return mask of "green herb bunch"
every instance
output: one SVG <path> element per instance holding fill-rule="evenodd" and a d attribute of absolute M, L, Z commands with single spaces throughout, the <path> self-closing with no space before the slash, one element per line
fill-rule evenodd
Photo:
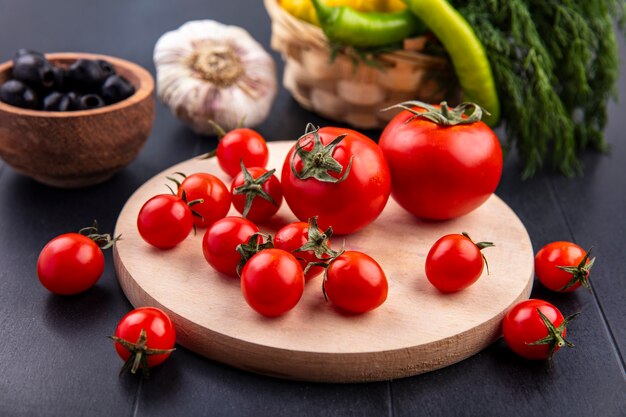
<path fill-rule="evenodd" d="M 612 18 L 618 17 L 621 29 L 625 27 L 626 0 L 450 0 L 451 4 L 466 18 L 485 47 L 493 72 L 502 106 L 509 144 L 516 146 L 524 164 L 523 177 L 530 177 L 547 164 L 569 176 L 580 174 L 582 167 L 577 155 L 578 151 L 589 147 L 604 152 L 607 146 L 603 133 L 607 120 L 607 105 L 610 98 L 616 98 L 615 84 L 618 77 L 619 54 Z"/>

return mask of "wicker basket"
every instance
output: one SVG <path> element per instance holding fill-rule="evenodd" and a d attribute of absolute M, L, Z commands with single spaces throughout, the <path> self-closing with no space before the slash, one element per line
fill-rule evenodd
<path fill-rule="evenodd" d="M 379 64 L 375 67 L 361 63 L 355 65 L 350 57 L 339 53 L 331 63 L 328 41 L 320 28 L 295 18 L 283 9 L 276 0 L 263 0 L 272 21 L 272 32 L 271 47 L 282 54 L 285 64 L 283 85 L 302 106 L 332 120 L 345 122 L 353 126 L 365 129 L 382 128 L 398 111 L 381 112 L 380 109 L 408 100 L 417 100 L 437 103 L 446 99 L 453 104 L 461 97 L 458 82 L 448 60 L 420 53 L 425 44 L 425 38 L 407 39 L 403 50 L 380 54 L 377 58 Z"/>

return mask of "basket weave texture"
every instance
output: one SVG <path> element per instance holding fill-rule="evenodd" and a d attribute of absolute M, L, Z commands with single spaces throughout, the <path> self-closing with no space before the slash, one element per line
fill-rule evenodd
<path fill-rule="evenodd" d="M 427 39 L 421 38 L 405 40 L 404 49 L 376 56 L 378 65 L 372 66 L 361 62 L 355 63 L 353 59 L 344 53 L 339 53 L 331 60 L 331 51 L 326 36 L 320 28 L 296 18 L 283 9 L 276 0 L 263 0 L 272 21 L 272 48 L 280 52 L 285 62 L 283 85 L 300 105 L 325 117 L 337 121 L 345 122 L 355 127 L 366 129 L 383 128 L 399 111 L 380 112 L 381 109 L 407 100 L 418 100 L 430 103 L 438 103 L 446 99 L 453 103 L 461 96 L 458 83 L 448 59 L 421 53 Z"/>

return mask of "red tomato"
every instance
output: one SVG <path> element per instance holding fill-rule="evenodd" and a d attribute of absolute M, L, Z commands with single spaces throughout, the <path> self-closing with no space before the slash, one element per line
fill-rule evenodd
<path fill-rule="evenodd" d="M 47 243 L 40 253 L 37 264 L 39 280 L 45 288 L 54 293 L 62 295 L 70 295 L 82 292 L 90 288 L 98 281 L 104 270 L 104 257 L 101 249 L 91 238 L 77 233 L 68 233 L 58 236 Z"/>
<path fill-rule="evenodd" d="M 590 270 L 595 261 L 595 258 L 589 260 L 589 254 L 579 246 L 573 243 L 564 241 L 556 241 L 545 246 L 535 255 L 535 269 L 536 275 L 539 280 L 544 286 L 553 291 L 566 292 L 572 292 L 582 285 L 587 288 L 590 288 L 588 280 Z"/>
<path fill-rule="evenodd" d="M 330 264 L 327 270 L 323 286 L 327 298 L 338 307 L 347 311 L 355 313 L 363 313 L 374 309 L 383 304 L 387 297 L 388 291 L 388 283 L 383 270 L 376 261 L 364 253 L 353 251 L 346 251 Z"/>
<path fill-rule="evenodd" d="M 219 165 L 224 171 L 232 177 L 236 176 L 241 171 L 240 166 L 240 160 L 248 167 L 266 167 L 269 157 L 269 152 L 264 138 L 257 132 L 251 129 L 245 128 L 240 128 L 231 131 L 221 138 L 218 145 L 216 153 Z"/>
<path fill-rule="evenodd" d="M 490 128 L 482 122 L 449 126 L 443 126 L 421 117 L 417 117 L 409 121 L 415 114 L 405 110 L 398 114 L 387 126 L 381 136 L 379 144 L 389 165 L 392 179 L 392 196 L 403 208 L 418 217 L 429 219 L 448 219 L 465 215 L 483 204 L 495 190 L 500 180 L 502 169 L 502 151 L 498 138 Z M 411 107 L 417 112 L 422 113 L 426 111 L 419 107 Z"/>
<path fill-rule="evenodd" d="M 244 298 L 251 308 L 263 315 L 270 317 L 275 317 L 283 314 L 295 307 L 302 296 L 305 282 L 303 272 L 299 263 L 292 254 L 280 249 L 266 249 L 256 254 L 245 264 L 241 276 L 241 287 Z"/>
<path fill-rule="evenodd" d="M 379 147 L 372 140 L 358 132 L 349 129 L 333 127 L 325 127 L 299 138 L 297 142 L 303 151 L 297 152 L 295 145 L 287 155 L 283 166 L 281 179 L 285 199 L 294 214 L 302 221 L 318 215 L 320 227 L 324 230 L 331 225 L 337 234 L 348 234 L 360 230 L 375 220 L 386 205 L 390 192 L 391 183 L 388 166 Z M 343 134 L 347 135 L 337 145 L 330 144 Z M 305 167 L 302 158 L 305 154 L 308 161 Z M 305 178 L 301 177 L 313 172 L 315 176 Z M 322 142 L 316 142 L 318 132 Z M 333 171 L 329 166 L 336 167 Z"/>
<path fill-rule="evenodd" d="M 151 307 L 141 307 L 130 312 L 123 317 L 118 324 L 113 338 L 118 355 L 126 362 L 124 369 L 130 367 L 133 374 L 140 366 L 145 376 L 149 368 L 159 365 L 167 359 L 174 347 L 176 340 L 176 334 L 174 326 L 168 315 L 159 309 Z M 135 356 L 140 356 L 137 367 L 133 367 Z M 148 364 L 146 368 L 141 364 Z M 142 337 L 142 329 L 145 333 Z"/>
<path fill-rule="evenodd" d="M 181 198 L 184 190 L 187 202 L 201 199 L 205 201 L 202 203 L 194 204 L 192 210 L 202 216 L 202 218 L 194 216 L 193 220 L 196 227 L 207 227 L 211 225 L 216 221 L 226 216 L 230 208 L 231 201 L 230 192 L 224 183 L 214 175 L 206 173 L 196 173 L 186 177 L 178 189 L 178 196 Z"/>
<path fill-rule="evenodd" d="M 202 246 L 204 256 L 208 263 L 216 270 L 221 273 L 233 276 L 237 276 L 237 266 L 241 260 L 241 256 L 236 249 L 239 244 L 245 244 L 252 235 L 259 232 L 258 227 L 250 221 L 240 217 L 235 217 L 229 216 L 214 223 L 206 232 L 203 238 Z"/>
<path fill-rule="evenodd" d="M 563 346 L 574 347 L 571 343 L 565 340 L 567 324 L 572 320 L 574 315 L 565 319 L 560 311 L 553 305 L 545 301 L 537 299 L 530 299 L 518 303 L 507 312 L 503 321 L 503 335 L 507 343 L 514 352 L 527 359 L 551 359 L 553 353 Z M 538 311 L 544 315 L 548 322 L 544 321 Z"/>
<path fill-rule="evenodd" d="M 139 213 L 137 220 L 137 225 L 139 233 L 146 242 L 160 249 L 167 249 L 175 246 L 187 238 L 193 227 L 193 215 L 187 203 L 177 196 L 172 195 L 162 194 L 153 197 L 144 204 Z"/>
<path fill-rule="evenodd" d="M 309 224 L 304 222 L 296 222 L 287 225 L 280 229 L 274 236 L 274 246 L 279 249 L 292 253 L 299 261 L 301 266 L 304 270 L 310 262 L 319 262 L 320 260 L 329 259 L 331 250 L 328 235 L 317 228 L 310 233 L 309 230 Z M 306 280 L 312 279 L 324 271 L 324 268 L 317 266 L 313 266 L 306 272 L 305 277 Z M 303 251 L 296 251 L 308 243 L 314 245 L 314 248 L 318 248 L 322 256 L 318 258 L 315 253 L 314 249 Z"/>
<path fill-rule="evenodd" d="M 235 208 L 238 212 L 242 213 L 244 217 L 254 222 L 259 222 L 267 220 L 279 210 L 283 200 L 282 188 L 280 182 L 276 176 L 271 174 L 276 170 L 269 171 L 265 168 L 257 167 L 245 168 L 247 172 L 240 172 L 234 179 L 231 186 L 232 201 Z M 246 203 L 248 199 L 251 203 Z M 248 210 L 245 208 L 249 204 Z"/>
<path fill-rule="evenodd" d="M 478 280 L 482 274 L 484 265 L 484 259 L 480 249 L 494 245 L 489 242 L 474 243 L 466 234 L 448 234 L 436 241 L 429 251 L 425 263 L 425 273 L 430 283 L 442 292 L 447 293 L 459 291 L 468 287 Z"/>

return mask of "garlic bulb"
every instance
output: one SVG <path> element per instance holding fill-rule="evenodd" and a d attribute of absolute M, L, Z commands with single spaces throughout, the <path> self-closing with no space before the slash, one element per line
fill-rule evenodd
<path fill-rule="evenodd" d="M 267 117 L 276 94 L 277 86 L 275 64 L 271 57 L 255 39 L 244 29 L 234 26 L 228 26 L 212 20 L 189 21 L 178 29 L 166 33 L 157 41 L 154 51 L 154 60 L 157 72 L 157 93 L 160 100 L 169 107 L 176 116 L 190 125 L 196 132 L 207 134 L 214 132 L 208 120 L 213 120 L 228 131 L 242 124 L 249 127 L 259 124 Z"/>

